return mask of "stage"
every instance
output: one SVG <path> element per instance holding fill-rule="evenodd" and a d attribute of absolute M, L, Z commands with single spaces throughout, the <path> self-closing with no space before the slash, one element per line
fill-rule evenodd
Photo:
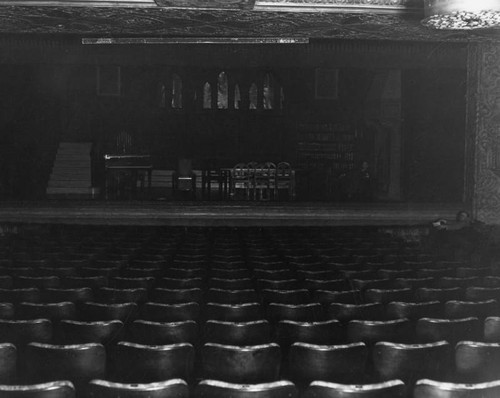
<path fill-rule="evenodd" d="M 186 202 L 146 201 L 123 202 L 94 200 L 81 201 L 60 200 L 56 201 L 21 202 L 0 202 L 0 224 L 48 224 L 93 225 L 127 225 L 150 226 L 250 227 L 254 226 L 273 227 L 283 226 L 304 227 L 367 226 L 426 226 L 437 218 L 453 219 L 458 211 L 464 209 L 464 204 L 382 203 L 357 203 L 289 202 Z"/>

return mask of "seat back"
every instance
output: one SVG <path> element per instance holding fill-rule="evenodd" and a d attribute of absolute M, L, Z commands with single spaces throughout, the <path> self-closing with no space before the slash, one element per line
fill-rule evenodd
<path fill-rule="evenodd" d="M 247 384 L 239 384 L 231 383 L 215 380 L 202 380 L 196 387 L 194 393 L 194 398 L 247 398 L 251 396 L 253 398 L 298 398 L 298 392 L 294 384 L 289 381 L 278 381 L 266 383 L 249 385 Z"/>
<path fill-rule="evenodd" d="M 55 381 L 41 384 L 21 385 L 0 385 L 0 395 L 4 398 L 75 398 L 76 394 L 74 385 L 68 381 Z"/>
<path fill-rule="evenodd" d="M 323 381 L 315 381 L 311 383 L 303 395 L 303 398 L 402 398 L 406 397 L 406 385 L 400 380 L 393 380 L 374 384 L 342 384 Z"/>
<path fill-rule="evenodd" d="M 316 322 L 301 322 L 286 320 L 278 322 L 277 331 L 277 338 L 279 343 L 282 348 L 286 348 L 294 343 L 299 342 L 321 345 L 328 345 L 339 344 L 343 342 L 345 338 L 345 331 L 342 324 L 337 320 L 332 320 Z"/>
<path fill-rule="evenodd" d="M 433 342 L 442 340 L 446 340 L 451 344 L 455 344 L 459 341 L 464 340 L 469 340 L 476 341 L 481 339 L 482 335 L 482 325 L 477 317 L 469 317 L 471 318 L 455 319 L 422 318 L 417 321 L 416 330 L 416 337 L 419 342 Z"/>
<path fill-rule="evenodd" d="M 196 345 L 199 339 L 199 332 L 197 323 L 193 320 L 173 322 L 156 322 L 144 320 L 136 320 L 129 325 L 129 333 L 128 340 L 135 343 L 149 345 L 166 345 L 180 343 L 189 343 Z"/>
<path fill-rule="evenodd" d="M 189 398 L 189 389 L 187 383 L 181 379 L 174 379 L 158 382 L 142 384 L 131 384 L 112 382 L 105 380 L 98 380 L 92 380 L 89 384 L 89 398 L 114 398 L 118 397 L 123 398 L 163 398 L 167 397 L 184 398 Z"/>
<path fill-rule="evenodd" d="M 368 347 L 363 343 L 356 343 L 345 345 L 336 345 L 328 346 L 308 344 L 299 342 L 291 345 L 289 355 L 289 365 L 291 374 L 293 379 L 303 384 L 307 384 L 313 381 L 318 380 L 330 381 L 342 383 L 353 383 L 360 382 L 363 377 L 368 356 Z"/>
<path fill-rule="evenodd" d="M 442 382 L 428 379 L 421 379 L 416 384 L 414 388 L 413 395 L 414 398 L 465 398 L 496 398 L 500 396 L 500 381 L 472 384 Z"/>
<path fill-rule="evenodd" d="M 368 344 L 373 344 L 380 341 L 387 341 L 405 343 L 411 342 L 413 339 L 413 330 L 409 320 L 405 318 L 401 319 L 386 321 L 374 321 L 352 320 L 348 323 L 347 330 L 347 339 L 351 342 L 357 342 L 362 341 Z"/>
<path fill-rule="evenodd" d="M 52 322 L 47 319 L 14 320 L 8 320 L 0 319 L 0 340 L 3 342 L 8 342 L 13 344 L 19 348 L 31 342 L 49 343 L 52 339 L 53 333 Z"/>
<path fill-rule="evenodd" d="M 124 323 L 118 320 L 102 321 L 86 322 L 70 320 L 62 320 L 58 327 L 58 338 L 62 344 L 74 344 L 97 343 L 105 345 L 118 341 L 124 329 Z"/>
<path fill-rule="evenodd" d="M 281 361 L 281 352 L 280 348 L 277 344 L 273 343 L 261 345 L 243 346 L 237 346 L 225 345 L 214 343 L 206 343 L 202 349 L 202 373 L 204 378 L 218 380 L 235 383 L 261 383 L 277 380 L 279 374 Z"/>
<path fill-rule="evenodd" d="M 271 328 L 268 321 L 264 320 L 245 322 L 228 322 L 213 320 L 208 320 L 205 325 L 205 331 L 204 335 L 205 341 L 210 342 L 229 345 L 253 345 L 266 344 L 271 342 Z"/>
<path fill-rule="evenodd" d="M 496 343 L 488 343 L 465 341 L 460 341 L 455 348 L 455 366 L 457 374 L 457 379 L 461 382 L 475 383 L 493 381 L 499 379 L 500 371 L 500 344 Z"/>

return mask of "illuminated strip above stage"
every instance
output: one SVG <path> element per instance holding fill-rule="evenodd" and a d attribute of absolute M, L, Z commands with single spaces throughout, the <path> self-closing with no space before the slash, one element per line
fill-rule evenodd
<path fill-rule="evenodd" d="M 82 38 L 82 44 L 87 45 L 98 45 L 143 44 L 309 44 L 309 38 L 281 37 L 207 37 L 185 38 L 171 38 L 149 37 L 145 38 L 135 37 L 125 37 L 121 38 Z"/>

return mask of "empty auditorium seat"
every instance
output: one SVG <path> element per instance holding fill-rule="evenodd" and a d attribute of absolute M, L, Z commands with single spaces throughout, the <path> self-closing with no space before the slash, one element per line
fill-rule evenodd
<path fill-rule="evenodd" d="M 0 384 L 10 384 L 16 382 L 16 378 L 18 355 L 17 350 L 14 344 L 10 343 L 0 343 Z M 1 389 L 0 391 L 0 397 L 1 395 Z"/>
<path fill-rule="evenodd" d="M 141 309 L 141 315 L 143 319 L 158 322 L 173 322 L 191 320 L 198 320 L 200 313 L 200 308 L 199 304 L 195 302 L 191 302 L 171 304 L 167 304 L 148 302 L 143 305 Z"/>
<path fill-rule="evenodd" d="M 61 283 L 61 288 L 83 288 L 87 287 L 93 289 L 97 289 L 108 285 L 108 278 L 104 276 L 74 276 L 62 278 Z"/>
<path fill-rule="evenodd" d="M 207 302 L 221 303 L 226 304 L 234 304 L 255 302 L 259 302 L 259 296 L 256 290 L 252 289 L 228 290 L 212 288 L 208 289 L 206 298 Z"/>
<path fill-rule="evenodd" d="M 326 290 L 316 290 L 313 296 L 315 300 L 322 304 L 338 303 L 353 304 L 358 304 L 362 303 L 362 292 L 359 290 L 332 291 Z"/>
<path fill-rule="evenodd" d="M 125 277 L 121 276 L 119 277 L 115 277 L 111 278 L 110 283 L 114 287 L 120 289 L 132 289 L 139 288 L 148 290 L 151 290 L 155 282 L 155 277 Z"/>
<path fill-rule="evenodd" d="M 171 379 L 180 378 L 189 382 L 193 376 L 194 358 L 194 349 L 192 345 L 188 343 L 181 343 L 166 345 L 146 345 L 127 342 L 119 342 L 116 346 L 116 350 L 112 359 L 113 367 L 113 380 L 126 383 L 144 383 L 157 382 Z"/>
<path fill-rule="evenodd" d="M 310 297 L 308 289 L 284 290 L 264 289 L 260 292 L 264 303 L 271 303 L 294 304 L 296 305 L 301 304 L 305 304 L 310 302 Z"/>
<path fill-rule="evenodd" d="M 51 320 L 53 322 L 57 322 L 64 319 L 75 319 L 77 315 L 75 303 L 69 302 L 59 302 L 57 303 L 21 303 L 16 306 L 16 316 L 20 319 L 35 319 L 42 318 Z"/>
<path fill-rule="evenodd" d="M 18 385 L 0 385 L 0 396 L 3 398 L 75 398 L 76 394 L 74 385 L 68 381 L 56 381 L 52 382 L 38 384 Z"/>
<path fill-rule="evenodd" d="M 489 343 L 466 341 L 459 341 L 455 348 L 455 359 L 456 379 L 458 382 L 475 383 L 499 380 L 500 370 L 500 344 L 496 343 Z"/>
<path fill-rule="evenodd" d="M 26 380 L 37 383 L 64 380 L 70 380 L 75 386 L 78 392 L 85 390 L 87 383 L 92 379 L 105 377 L 106 373 L 106 353 L 105 349 L 102 345 L 98 344 L 58 345 L 35 343 L 31 343 L 27 345 L 26 354 Z"/>
<path fill-rule="evenodd" d="M 456 319 L 460 318 L 475 317 L 483 319 L 489 316 L 495 316 L 499 315 L 499 306 L 497 301 L 492 299 L 493 300 L 479 301 L 447 301 L 445 304 L 444 310 L 446 318 Z"/>
<path fill-rule="evenodd" d="M 5 303 L 0 302 L 0 319 L 10 319 L 14 318 L 15 310 L 14 304 L 10 303 Z"/>
<path fill-rule="evenodd" d="M 444 398 L 495 398 L 500 396 L 500 381 L 489 382 L 473 384 L 453 383 L 436 381 L 428 379 L 422 379 L 417 382 L 413 392 L 413 398 Z"/>
<path fill-rule="evenodd" d="M 310 322 L 322 320 L 322 309 L 320 303 L 298 304 L 296 305 L 292 304 L 270 303 L 267 308 L 268 319 L 273 323 L 276 323 L 282 320 L 291 320 L 305 322 Z"/>
<path fill-rule="evenodd" d="M 203 347 L 201 352 L 202 356 L 202 378 L 218 380 L 234 383 L 260 383 L 273 381 L 277 380 L 280 372 L 281 356 L 280 348 L 277 344 L 273 343 L 261 345 L 241 346 L 224 345 L 215 343 L 206 343 Z"/>
<path fill-rule="evenodd" d="M 374 384 L 343 384 L 321 381 L 313 381 L 302 396 L 304 398 L 402 398 L 406 397 L 407 388 L 402 380 L 393 380 Z"/>
<path fill-rule="evenodd" d="M 18 348 L 31 342 L 35 342 L 46 343 L 51 341 L 53 334 L 52 324 L 50 320 L 46 319 L 14 320 L 10 320 L 0 319 L 0 342 L 8 342 L 13 344 Z"/>
<path fill-rule="evenodd" d="M 375 370 L 381 380 L 401 379 L 408 385 L 413 385 L 418 379 L 425 378 L 442 378 L 446 379 L 450 375 L 453 363 L 452 358 L 453 347 L 445 340 L 426 344 L 402 344 L 387 342 L 377 342 L 373 349 L 373 361 Z"/>
<path fill-rule="evenodd" d="M 330 319 L 337 319 L 342 322 L 347 322 L 354 319 L 363 320 L 386 320 L 385 308 L 383 304 L 381 303 L 353 304 L 331 303 L 327 306 L 327 317 Z"/>
<path fill-rule="evenodd" d="M 416 329 L 416 337 L 419 342 L 433 342 L 442 340 L 446 340 L 451 344 L 455 344 L 459 341 L 464 340 L 469 340 L 476 341 L 481 339 L 482 335 L 482 324 L 477 317 L 469 317 L 471 318 L 455 319 L 420 318 L 417 322 Z"/>
<path fill-rule="evenodd" d="M 289 356 L 289 368 L 292 379 L 301 385 L 306 385 L 313 381 L 317 380 L 330 381 L 342 383 L 362 383 L 364 379 L 364 374 L 366 363 L 368 356 L 368 348 L 365 344 L 360 342 L 346 345 L 319 345 L 297 342 L 290 347 Z"/>
<path fill-rule="evenodd" d="M 401 289 L 367 289 L 364 293 L 364 297 L 366 302 L 375 303 L 379 303 L 386 304 L 392 301 L 412 301 L 414 297 L 413 289 L 407 288 L 403 288 Z"/>
<path fill-rule="evenodd" d="M 484 341 L 489 342 L 496 342 L 500 343 L 500 317 L 489 317 L 485 319 L 484 324 L 483 333 Z"/>
<path fill-rule="evenodd" d="M 476 301 L 483 301 L 492 299 L 500 301 L 500 287 L 489 287 L 471 286 L 466 288 L 465 295 L 465 300 Z"/>
<path fill-rule="evenodd" d="M 118 341 L 123 332 L 124 324 L 118 320 L 102 321 L 86 322 L 71 320 L 62 320 L 59 324 L 57 330 L 57 339 L 62 344 L 74 344 L 97 343 L 107 345 Z"/>
<path fill-rule="evenodd" d="M 41 289 L 50 288 L 55 288 L 59 287 L 60 283 L 60 278 L 56 276 L 17 276 L 14 281 L 16 288 L 37 288 Z"/>
<path fill-rule="evenodd" d="M 343 343 L 345 339 L 345 331 L 342 324 L 337 320 L 333 320 L 314 322 L 300 322 L 288 320 L 281 320 L 277 326 L 277 340 L 282 348 L 288 348 L 292 343 L 299 342 L 321 345 L 331 345 Z"/>
<path fill-rule="evenodd" d="M 42 297 L 43 301 L 47 303 L 68 302 L 73 302 L 75 303 L 88 301 L 92 301 L 94 296 L 93 291 L 90 287 L 82 287 L 78 288 L 47 288 L 42 291 Z"/>
<path fill-rule="evenodd" d="M 187 279 L 177 278 L 170 278 L 164 277 L 156 281 L 158 287 L 170 289 L 185 289 L 198 288 L 202 288 L 204 283 L 202 278 L 191 278 Z"/>
<path fill-rule="evenodd" d="M 437 288 L 421 287 L 417 289 L 416 298 L 420 301 L 439 301 L 444 302 L 452 300 L 461 300 L 463 296 L 464 291 L 461 287 L 456 287 L 443 289 Z"/>
<path fill-rule="evenodd" d="M 179 289 L 155 288 L 151 294 L 151 301 L 158 303 L 169 304 L 174 304 L 192 302 L 201 303 L 203 299 L 203 292 L 201 288 Z"/>
<path fill-rule="evenodd" d="M 0 289 L 0 302 L 7 302 L 16 304 L 22 302 L 28 302 L 33 303 L 40 302 L 41 298 L 41 291 L 37 288 L 27 288 L 5 289 Z"/>
<path fill-rule="evenodd" d="M 189 398 L 189 389 L 187 383 L 181 379 L 172 379 L 164 381 L 142 384 L 135 383 L 131 384 L 113 382 L 105 380 L 96 379 L 89 382 L 89 398 L 165 398 L 169 397 L 176 398 Z"/>
<path fill-rule="evenodd" d="M 229 322 L 214 320 L 208 320 L 205 325 L 205 329 L 204 338 L 206 342 L 210 342 L 231 345 L 253 345 L 266 344 L 271 342 L 271 328 L 267 320 L 262 320 L 246 322 Z"/>
<path fill-rule="evenodd" d="M 347 326 L 347 339 L 351 342 L 364 342 L 368 344 L 374 344 L 380 341 L 385 341 L 403 343 L 408 343 L 413 341 L 413 330 L 409 320 L 405 318 L 402 319 L 382 321 L 356 320 L 350 320 Z"/>
<path fill-rule="evenodd" d="M 206 319 L 209 319 L 232 322 L 246 322 L 260 320 L 263 316 L 263 311 L 261 305 L 258 303 L 226 304 L 225 304 L 208 302 L 205 306 L 203 314 Z"/>
<path fill-rule="evenodd" d="M 439 301 L 417 302 L 403 302 L 395 301 L 387 304 L 386 307 L 387 319 L 395 319 L 406 318 L 412 321 L 416 321 L 421 318 L 427 317 L 428 318 L 439 318 L 443 316 L 443 310 L 442 305 Z"/>
<path fill-rule="evenodd" d="M 107 303 L 85 302 L 78 305 L 81 313 L 81 319 L 87 321 L 98 321 L 119 320 L 125 323 L 129 322 L 135 319 L 138 313 L 138 307 L 136 303 L 119 303 L 113 304 Z"/>
<path fill-rule="evenodd" d="M 192 320 L 173 322 L 156 322 L 144 320 L 136 320 L 129 325 L 128 340 L 135 343 L 147 345 L 166 345 L 180 343 L 190 343 L 193 345 L 197 345 L 199 338 L 199 331 L 197 323 Z"/>
<path fill-rule="evenodd" d="M 202 380 L 196 387 L 194 393 L 194 398 L 280 398 L 298 398 L 298 392 L 294 384 L 289 381 L 279 381 L 257 384 L 239 384 L 231 383 L 215 380 Z"/>
<path fill-rule="evenodd" d="M 249 278 L 211 278 L 208 282 L 208 287 L 211 288 L 226 290 L 240 290 L 253 289 L 254 285 L 253 280 Z"/>

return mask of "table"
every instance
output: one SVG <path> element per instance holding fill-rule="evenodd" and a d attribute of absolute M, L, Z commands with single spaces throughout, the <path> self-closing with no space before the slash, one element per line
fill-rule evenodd
<path fill-rule="evenodd" d="M 119 155 L 109 154 L 104 155 L 105 165 L 105 199 L 137 198 L 137 186 L 140 182 L 140 189 L 143 194 L 145 190 L 145 178 L 147 175 L 147 193 L 149 197 L 151 193 L 151 184 L 153 167 L 150 155 L 136 154 Z"/>

